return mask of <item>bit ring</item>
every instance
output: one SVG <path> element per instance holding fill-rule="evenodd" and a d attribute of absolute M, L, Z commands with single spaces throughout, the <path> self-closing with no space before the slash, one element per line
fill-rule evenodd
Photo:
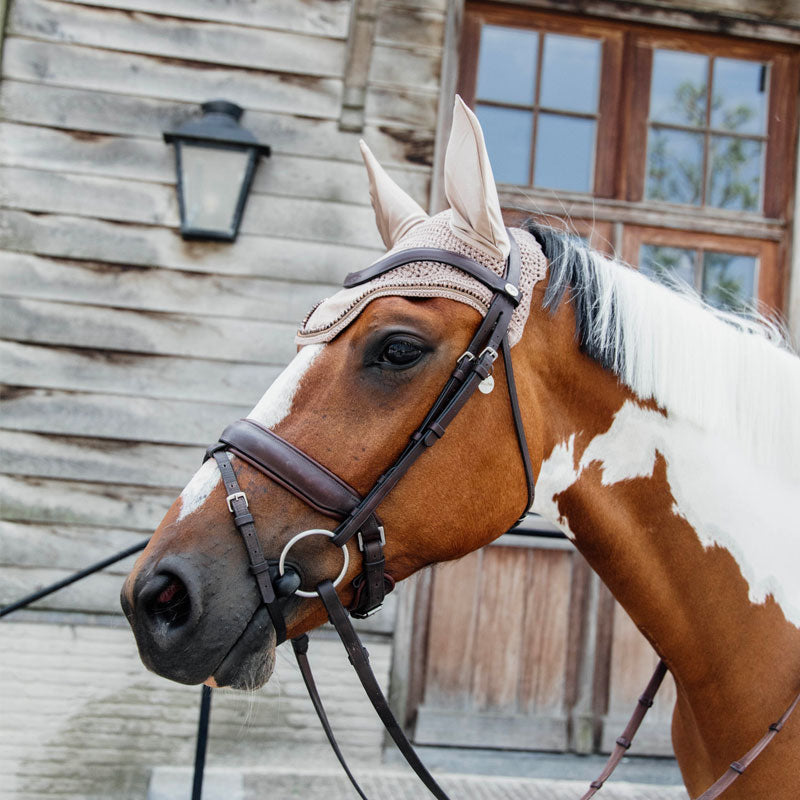
<path fill-rule="evenodd" d="M 279 575 L 283 577 L 285 570 L 285 559 L 288 552 L 294 544 L 304 538 L 314 535 L 323 535 L 333 539 L 334 532 L 324 529 L 310 529 L 299 533 L 290 539 L 284 547 L 279 558 L 278 571 Z M 341 571 L 333 582 L 335 588 L 342 580 L 348 571 L 349 563 L 349 556 L 348 549 L 345 545 L 342 549 L 344 563 Z M 299 589 L 294 593 L 300 597 L 309 598 L 314 598 L 318 596 L 317 591 L 312 592 L 304 591 Z"/>

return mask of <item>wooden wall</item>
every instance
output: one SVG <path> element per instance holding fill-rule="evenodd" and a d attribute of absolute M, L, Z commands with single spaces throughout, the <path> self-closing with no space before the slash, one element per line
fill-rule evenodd
<path fill-rule="evenodd" d="M 298 322 L 313 302 L 331 291 L 345 273 L 368 262 L 380 249 L 354 133 L 340 133 L 338 123 L 350 4 L 346 0 L 266 3 L 141 0 L 15 0 L 10 9 L 0 88 L 0 255 L 3 374 L 4 517 L 13 520 L 12 536 L 3 538 L 0 602 L 42 579 L 36 568 L 47 564 L 53 576 L 150 531 L 166 505 L 198 465 L 200 446 L 214 439 L 223 424 L 250 407 L 294 351 L 292 338 Z M 380 6 L 363 135 L 399 181 L 424 204 L 427 195 L 436 106 L 437 43 L 442 29 L 441 3 L 384 4 Z M 178 236 L 172 153 L 160 133 L 198 112 L 197 103 L 220 95 L 246 107 L 244 123 L 274 150 L 261 165 L 236 244 L 186 243 Z M 56 595 L 47 605 L 89 611 L 117 611 L 93 592 L 87 597 Z M 49 559 L 40 555 L 55 533 L 56 538 L 80 540 L 81 546 L 56 548 Z"/>
<path fill-rule="evenodd" d="M 367 65 L 363 131 L 342 132 L 339 127 L 351 10 L 350 0 L 228 0 L 11 0 L 3 45 L 0 87 L 0 353 L 3 386 L 0 422 L 0 605 L 147 536 L 201 461 L 202 451 L 228 421 L 246 413 L 294 352 L 293 331 L 312 303 L 331 292 L 346 272 L 366 265 L 381 251 L 357 143 L 362 135 L 395 178 L 423 204 L 427 204 L 436 118 L 445 0 L 372 1 L 374 37 Z M 178 234 L 173 155 L 160 134 L 199 112 L 199 103 L 222 96 L 246 108 L 243 123 L 272 148 L 272 157 L 261 164 L 236 244 L 184 243 Z M 62 624 L 75 624 L 73 639 L 98 637 L 113 649 L 117 629 L 95 624 L 119 615 L 118 593 L 128 562 L 49 598 L 5 625 L 4 634 L 57 631 Z M 13 719 L 0 710 L 0 786 L 12 775 L 19 799 L 35 792 L 26 777 L 36 768 L 17 749 L 3 751 Z M 41 656 L 74 671 L 82 656 L 67 651 L 64 637 L 52 633 L 52 648 Z M 127 784 L 140 786 L 146 757 L 135 750 L 114 796 L 124 798 Z M 14 679 L 20 695 L 31 693 L 30 682 L 56 682 L 54 671 L 34 677 L 15 667 Z M 43 740 L 43 756 L 67 745 L 64 731 Z M 130 684 L 142 680 L 143 669 L 128 647 Z M 106 750 L 130 746 L 106 724 Z M 0 674 L 18 662 L 7 648 L 0 655 Z M 91 718 L 76 713 L 72 735 L 80 735 Z M 55 771 L 47 790 L 59 794 L 64 769 Z M 252 752 L 263 749 L 264 735 L 252 735 Z M 312 720 L 300 714 L 293 723 L 301 732 Z M 136 728 L 143 735 L 153 731 L 153 721 Z M 163 684 L 159 692 L 183 691 Z"/>

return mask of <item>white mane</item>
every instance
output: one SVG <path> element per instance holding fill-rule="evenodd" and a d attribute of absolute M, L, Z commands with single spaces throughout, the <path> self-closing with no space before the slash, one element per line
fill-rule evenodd
<path fill-rule="evenodd" d="M 671 416 L 691 422 L 704 429 L 730 437 L 759 463 L 777 469 L 792 481 L 800 481 L 800 359 L 788 349 L 776 326 L 761 317 L 746 319 L 710 308 L 688 290 L 679 292 L 652 281 L 638 271 L 604 257 L 578 240 L 550 229 L 531 226 L 531 232 L 539 239 L 551 264 L 545 306 L 555 310 L 569 288 L 569 300 L 574 306 L 580 344 L 586 352 L 612 371 L 642 399 L 652 399 Z"/>

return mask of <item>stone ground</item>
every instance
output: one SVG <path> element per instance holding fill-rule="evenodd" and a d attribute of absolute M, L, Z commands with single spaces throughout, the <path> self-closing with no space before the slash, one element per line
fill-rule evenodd
<path fill-rule="evenodd" d="M 484 751 L 450 750 L 446 748 L 420 748 L 421 756 L 453 800 L 578 800 L 604 765 L 604 758 L 539 754 L 520 754 Z M 306 767 L 269 767 L 253 769 L 211 767 L 206 772 L 202 800 L 288 800 L 293 797 L 308 800 L 351 800 L 357 796 L 341 770 L 310 764 Z M 598 796 L 598 800 L 688 800 L 673 759 L 626 758 Z M 414 774 L 391 753 L 382 767 L 351 765 L 364 791 L 371 800 L 422 800 L 430 796 Z M 190 796 L 192 773 L 189 768 L 160 767 L 153 771 L 147 800 L 170 800 Z"/>

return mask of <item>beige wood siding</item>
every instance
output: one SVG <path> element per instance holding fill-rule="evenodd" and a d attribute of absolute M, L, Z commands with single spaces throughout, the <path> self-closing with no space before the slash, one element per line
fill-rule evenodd
<path fill-rule="evenodd" d="M 394 177 L 422 204 L 428 203 L 445 2 L 380 2 L 366 88 L 364 131 L 344 133 L 339 128 L 351 3 L 347 0 L 80 0 L 13 0 L 10 4 L 0 76 L 0 361 L 4 396 L 0 416 L 0 605 L 148 536 L 225 424 L 248 411 L 294 353 L 293 330 L 314 302 L 335 290 L 345 273 L 366 265 L 383 250 L 372 216 L 357 140 L 362 135 Z M 119 616 L 118 592 L 129 561 L 54 595 L 0 628 L 0 670 L 6 690 L 0 700 L 0 795 L 18 800 L 40 796 L 142 798 L 151 765 L 191 763 L 198 692 L 147 675 Z M 272 158 L 261 161 L 237 243 L 185 243 L 179 236 L 173 155 L 161 134 L 199 112 L 199 103 L 219 96 L 244 106 L 243 124 L 272 147 Z M 284 654 L 275 683 L 252 700 L 231 696 L 215 701 L 209 756 L 211 763 L 309 758 L 332 765 L 310 705 L 302 696 L 295 671 Z M 329 709 L 346 748 L 364 744 L 366 758 L 378 759 L 381 739 L 339 644 L 322 640 L 311 659 L 324 662 L 322 692 L 336 690 Z M 391 609 L 369 624 L 370 650 L 382 676 L 389 674 Z"/>
<path fill-rule="evenodd" d="M 5 462 L 4 517 L 27 530 L 30 548 L 42 556 L 20 568 L 18 549 L 0 549 L 0 603 L 80 563 L 66 547 L 46 556 L 39 545 L 57 525 L 69 541 L 72 525 L 89 526 L 81 535 L 106 543 L 109 527 L 145 535 L 196 467 L 202 449 L 229 420 L 246 412 L 294 352 L 293 331 L 312 303 L 333 291 L 346 272 L 365 265 L 380 251 L 357 144 L 359 135 L 338 129 L 350 7 L 348 0 L 267 3 L 124 0 L 84 3 L 65 0 L 16 0 L 10 7 L 0 86 L 0 260 L 4 401 L 2 421 Z M 398 181 L 423 204 L 427 200 L 433 144 L 444 3 L 378 4 L 373 59 L 367 79 L 364 137 Z M 244 124 L 273 148 L 273 156 L 261 162 L 236 244 L 184 243 L 179 235 L 172 152 L 160 134 L 198 112 L 198 103 L 219 95 L 245 107 Z M 136 498 L 149 486 L 154 490 L 151 513 L 112 518 L 95 511 L 95 497 Z M 88 588 L 85 601 L 69 600 L 71 609 L 118 613 L 114 596 Z M 63 498 L 60 513 L 37 488 L 43 480 Z M 42 603 L 43 607 L 64 607 L 64 595 Z"/>

